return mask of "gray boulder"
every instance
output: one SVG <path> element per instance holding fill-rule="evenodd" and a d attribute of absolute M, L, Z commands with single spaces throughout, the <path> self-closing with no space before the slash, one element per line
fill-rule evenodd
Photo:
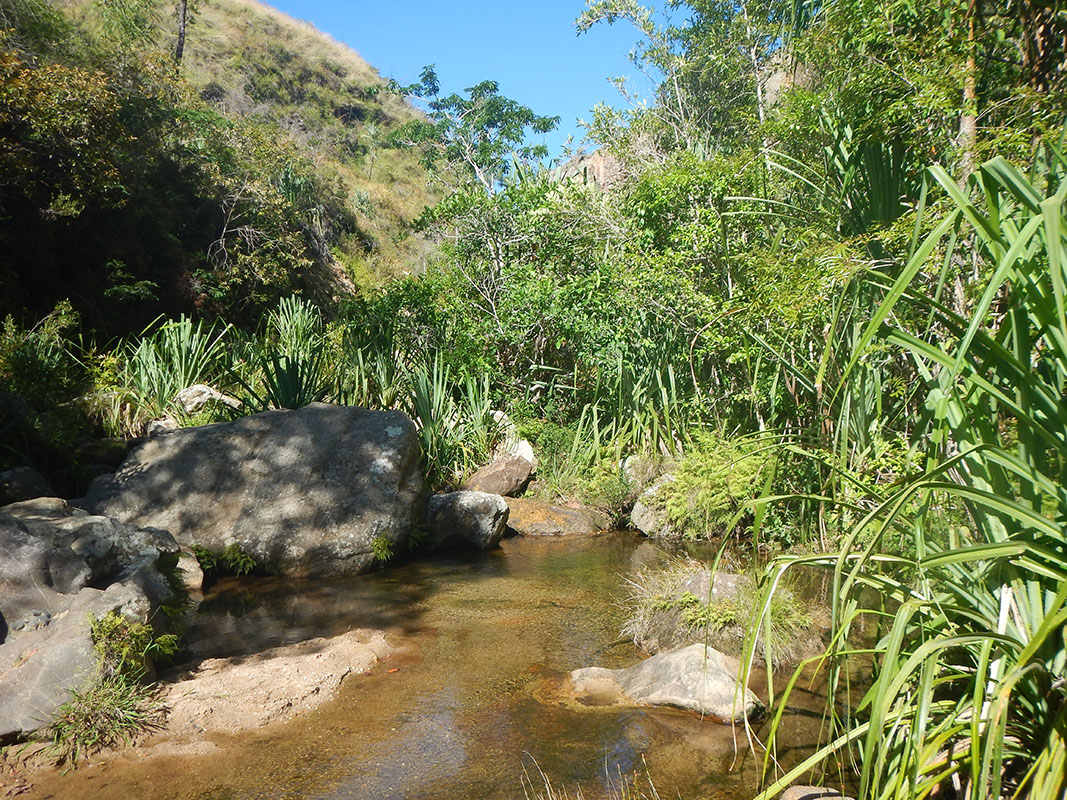
<path fill-rule="evenodd" d="M 415 427 L 406 415 L 393 411 L 379 412 L 316 403 L 299 410 L 264 412 L 230 422 L 178 430 L 146 441 L 130 454 L 116 474 L 94 481 L 84 502 L 87 509 L 134 525 L 168 530 L 183 546 L 197 545 L 219 553 L 234 544 L 271 572 L 296 576 L 342 575 L 363 572 L 374 563 L 374 541 L 382 537 L 395 548 L 406 540 L 421 510 L 423 492 Z"/>
<path fill-rule="evenodd" d="M 429 535 L 427 547 L 434 550 L 454 548 L 469 548 L 485 550 L 497 546 L 504 534 L 509 512 L 507 504 L 503 497 L 496 494 L 473 491 L 458 491 L 445 494 L 432 495 L 427 499 L 425 527 Z"/>
<path fill-rule="evenodd" d="M 46 623 L 20 633 L 0 645 L 0 742 L 23 739 L 29 734 L 46 726 L 55 710 L 69 698 L 69 692 L 90 680 L 96 668 L 96 659 L 90 634 L 90 621 L 113 611 L 133 619 L 145 620 L 149 613 L 149 603 L 142 591 L 131 584 L 115 584 L 104 590 L 85 587 L 75 594 L 56 596 Z"/>
<path fill-rule="evenodd" d="M 15 502 L 41 497 L 53 496 L 55 493 L 44 478 L 35 470 L 25 465 L 0 472 L 0 506 Z"/>
<path fill-rule="evenodd" d="M 632 509 L 630 515 L 631 522 L 635 528 L 651 538 L 671 539 L 680 537 L 679 532 L 674 529 L 667 520 L 666 514 L 658 497 L 658 493 L 661 487 L 675 479 L 673 475 L 669 474 L 663 476 L 639 496 Z"/>
<path fill-rule="evenodd" d="M 505 454 L 478 470 L 464 482 L 462 489 L 502 496 L 513 496 L 522 492 L 530 480 L 533 465 L 526 459 L 516 455 Z"/>
<path fill-rule="evenodd" d="M 48 624 L 53 611 L 61 605 L 63 595 L 78 592 L 88 584 L 91 572 L 85 561 L 67 546 L 31 533 L 26 526 L 13 516 L 0 512 L 0 643 L 4 643 L 9 636 L 28 627 L 32 629 Z"/>
<path fill-rule="evenodd" d="M 590 536 L 611 528 L 611 520 L 606 515 L 594 510 L 585 508 L 567 508 L 531 499 L 506 498 L 509 509 L 508 529 L 516 535 L 550 537 L 575 536 Z"/>
<path fill-rule="evenodd" d="M 591 667 L 571 672 L 572 685 L 578 694 L 592 696 L 600 702 L 630 703 L 638 705 L 667 706 L 691 710 L 724 723 L 735 723 L 762 714 L 763 707 L 754 693 L 738 683 L 736 664 L 719 652 L 698 643 L 678 650 L 653 656 L 629 668 L 618 670 Z"/>

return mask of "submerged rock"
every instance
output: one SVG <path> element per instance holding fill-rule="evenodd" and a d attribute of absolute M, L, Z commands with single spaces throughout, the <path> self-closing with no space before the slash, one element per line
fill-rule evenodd
<path fill-rule="evenodd" d="M 523 457 L 507 454 L 497 458 L 489 464 L 476 471 L 461 487 L 466 490 L 510 497 L 520 493 L 529 482 L 533 465 Z"/>
<path fill-rule="evenodd" d="M 205 660 L 164 688 L 163 699 L 172 708 L 163 736 L 190 736 L 199 740 L 205 733 L 226 732 L 231 733 L 284 720 L 317 707 L 333 697 L 344 680 L 353 674 L 367 671 L 393 650 L 381 631 L 355 630 L 330 639 L 318 638 L 240 658 Z"/>
<path fill-rule="evenodd" d="M 733 723 L 762 714 L 763 706 L 754 693 L 738 683 L 736 663 L 717 651 L 699 643 L 678 650 L 653 656 L 629 668 L 615 670 L 593 667 L 576 670 L 570 674 L 575 693 L 587 696 L 602 704 L 630 704 L 674 707 L 697 712 L 721 722 Z"/>
<path fill-rule="evenodd" d="M 424 501 L 415 426 L 404 413 L 315 404 L 297 410 L 264 412 L 230 422 L 178 430 L 148 440 L 132 451 L 116 474 L 94 482 L 84 502 L 90 510 L 138 525 L 167 529 L 183 546 L 199 546 L 218 553 L 235 544 L 267 570 L 284 575 L 309 576 L 355 574 L 366 570 L 375 562 L 375 540 L 386 539 L 393 549 L 405 543 Z"/>
<path fill-rule="evenodd" d="M 568 508 L 530 499 L 507 498 L 507 504 L 509 508 L 508 529 L 518 535 L 549 537 L 594 535 L 611 527 L 611 521 L 606 515 L 594 510 L 585 508 Z"/>
<path fill-rule="evenodd" d="M 425 527 L 429 538 L 426 543 L 427 549 L 436 550 L 454 548 L 488 549 L 497 546 L 504 534 L 509 512 L 507 503 L 501 495 L 475 491 L 459 491 L 444 494 L 432 495 L 427 499 Z"/>

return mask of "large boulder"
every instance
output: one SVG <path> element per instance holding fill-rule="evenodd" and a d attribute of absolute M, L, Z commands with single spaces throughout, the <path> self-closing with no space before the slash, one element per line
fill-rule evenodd
<path fill-rule="evenodd" d="M 459 491 L 444 494 L 432 495 L 427 499 L 426 508 L 425 528 L 428 535 L 427 548 L 434 550 L 458 548 L 484 550 L 497 546 L 504 534 L 509 512 L 507 503 L 501 495 L 472 491 Z"/>
<path fill-rule="evenodd" d="M 264 412 L 230 422 L 178 430 L 148 440 L 132 451 L 116 474 L 95 480 L 83 504 L 88 510 L 143 527 L 165 528 L 184 546 L 201 546 L 218 553 L 235 544 L 267 570 L 284 575 L 309 576 L 354 574 L 368 569 L 375 560 L 375 540 L 386 539 L 394 550 L 405 542 L 420 513 L 423 495 L 415 426 L 404 413 L 314 404 L 298 410 Z"/>
<path fill-rule="evenodd" d="M 172 536 L 164 530 L 139 528 L 102 516 L 92 515 L 55 497 L 38 499 L 7 505 L 0 513 L 14 520 L 38 540 L 60 550 L 89 570 L 87 584 L 101 588 L 116 582 L 131 581 L 140 586 L 153 603 L 166 603 L 172 599 L 173 591 L 164 573 L 176 564 L 180 548 Z M 71 588 L 59 590 L 69 593 Z"/>
<path fill-rule="evenodd" d="M 571 673 L 571 681 L 576 693 L 594 698 L 601 703 L 610 703 L 673 707 L 694 711 L 720 722 L 735 723 L 761 715 L 763 707 L 756 695 L 738 682 L 736 663 L 717 651 L 699 643 L 678 650 L 653 656 L 629 668 L 615 670 L 593 667 L 576 670 Z"/>
<path fill-rule="evenodd" d="M 611 520 L 606 515 L 594 510 L 585 508 L 567 508 L 531 499 L 505 498 L 509 509 L 508 529 L 518 535 L 548 537 L 575 536 L 590 536 L 611 528 Z"/>
<path fill-rule="evenodd" d="M 528 483 L 532 472 L 532 463 L 521 456 L 505 454 L 478 470 L 464 482 L 461 488 L 466 490 L 503 496 L 513 496 L 522 492 Z"/>
<path fill-rule="evenodd" d="M 0 646 L 0 742 L 18 740 L 46 726 L 55 710 L 69 698 L 69 692 L 90 681 L 96 668 L 96 658 L 90 633 L 91 621 L 112 612 L 141 621 L 148 618 L 150 605 L 143 592 L 131 583 L 112 584 L 107 589 L 83 588 L 74 594 L 53 594 L 46 600 L 50 611 L 42 612 L 35 624 L 18 631 Z"/>

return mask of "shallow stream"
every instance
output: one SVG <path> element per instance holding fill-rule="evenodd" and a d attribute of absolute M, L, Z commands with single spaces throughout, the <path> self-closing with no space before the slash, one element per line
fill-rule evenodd
<path fill-rule="evenodd" d="M 579 540 L 510 539 L 494 552 L 443 556 L 352 579 L 304 584 L 272 579 L 221 582 L 206 596 L 189 634 L 196 658 L 241 655 L 354 628 L 383 628 L 405 647 L 366 674 L 349 677 L 335 700 L 289 723 L 216 741 L 221 749 L 204 756 L 129 758 L 42 779 L 33 795 L 84 800 L 126 798 L 189 800 L 248 800 L 266 798 L 471 799 L 522 798 L 524 769 L 532 781 L 531 799 L 544 792 L 543 772 L 558 791 L 581 789 L 586 800 L 604 796 L 610 784 L 637 771 L 646 790 L 649 775 L 662 799 L 747 798 L 755 795 L 761 757 L 751 754 L 742 733 L 681 711 L 584 707 L 568 700 L 560 689 L 569 670 L 585 666 L 627 667 L 641 657 L 632 645 L 618 642 L 627 573 L 660 556 L 654 547 L 633 535 L 624 533 Z M 792 751 L 777 756 L 787 764 L 808 749 L 818 730 L 820 699 L 811 693 L 790 720 Z"/>

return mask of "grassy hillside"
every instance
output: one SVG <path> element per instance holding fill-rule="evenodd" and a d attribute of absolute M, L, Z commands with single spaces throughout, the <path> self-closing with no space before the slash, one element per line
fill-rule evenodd
<path fill-rule="evenodd" d="M 389 133 L 420 113 L 402 99 L 385 91 L 386 83 L 375 69 L 350 48 L 305 22 L 295 19 L 257 0 L 202 0 L 188 30 L 181 73 L 205 101 L 227 116 L 263 119 L 275 123 L 327 183 L 340 184 L 350 210 L 355 214 L 359 228 L 332 246 L 331 253 L 343 273 L 358 285 L 372 284 L 418 270 L 425 261 L 428 246 L 422 240 L 405 235 L 405 226 L 436 199 L 415 153 L 388 146 Z M 162 51 L 173 49 L 176 33 L 169 3 L 160 3 L 155 46 Z M 99 14 L 92 0 L 65 0 L 67 12 L 89 30 L 99 26 Z"/>

